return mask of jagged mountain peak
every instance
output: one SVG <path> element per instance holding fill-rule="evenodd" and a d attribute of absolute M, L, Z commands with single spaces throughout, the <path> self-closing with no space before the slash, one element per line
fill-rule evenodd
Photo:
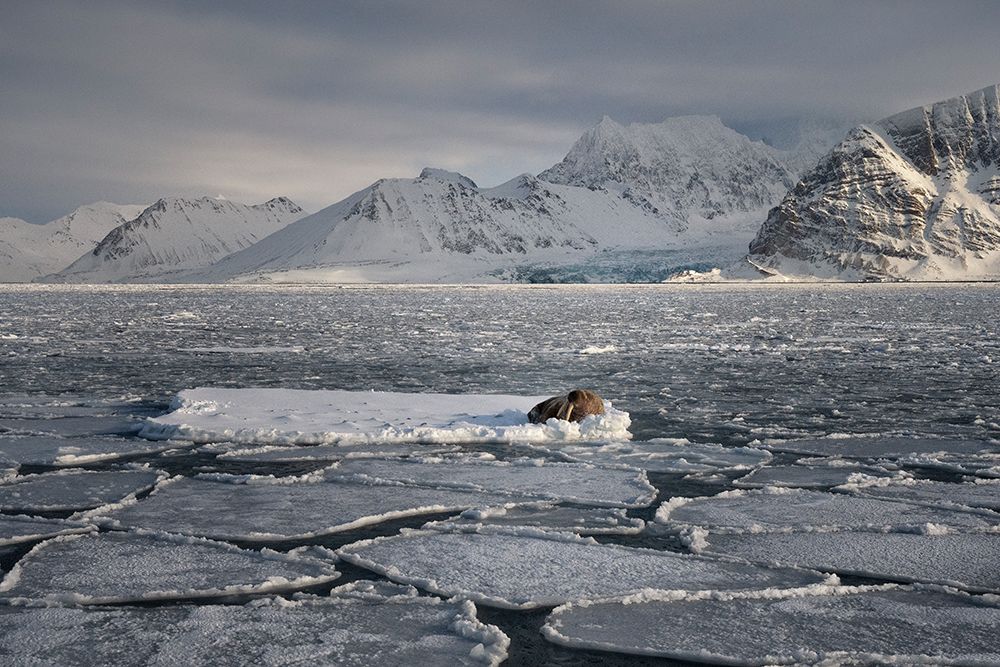
<path fill-rule="evenodd" d="M 474 189 L 478 188 L 477 184 L 470 178 L 460 173 L 437 168 L 425 167 L 420 173 L 418 179 L 432 179 L 444 182 L 456 183 L 468 188 Z"/>

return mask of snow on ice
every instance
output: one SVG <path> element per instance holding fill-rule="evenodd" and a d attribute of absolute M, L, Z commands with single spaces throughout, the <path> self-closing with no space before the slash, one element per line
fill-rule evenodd
<path fill-rule="evenodd" d="M 735 532 L 786 532 L 796 530 L 837 530 L 868 529 L 918 530 L 929 524 L 970 529 L 1000 529 L 1000 515 L 984 510 L 945 509 L 837 493 L 769 488 L 757 491 L 728 491 L 711 497 L 689 498 L 674 498 L 660 506 L 656 513 L 656 522 L 678 526 L 697 526 Z"/>
<path fill-rule="evenodd" d="M 176 438 L 202 443 L 226 441 L 254 444 L 305 444 L 415 442 L 442 443 L 469 442 L 543 442 L 555 440 L 599 441 L 629 439 L 629 415 L 606 404 L 606 414 L 588 417 L 579 423 L 551 420 L 546 424 L 529 424 L 526 413 L 536 404 L 546 398 L 503 395 L 366 392 L 323 390 L 197 388 L 183 391 L 174 399 L 170 414 L 148 419 L 140 434 L 151 439 Z"/>
<path fill-rule="evenodd" d="M 68 470 L 19 477 L 6 484 L 0 484 L 0 511 L 59 511 L 84 510 L 119 501 L 125 498 L 148 490 L 167 477 L 165 473 L 153 470 L 135 469 L 131 470 L 103 471 Z"/>
<path fill-rule="evenodd" d="M 856 483 L 840 487 L 844 490 L 850 490 L 861 495 L 878 498 L 938 506 L 952 506 L 986 508 L 993 510 L 1000 510 L 1000 480 L 989 480 L 984 479 L 968 483 L 956 483 L 926 480 L 907 480 L 890 484 L 876 483 L 880 480 Z"/>
<path fill-rule="evenodd" d="M 306 548 L 323 552 L 328 560 L 322 560 L 295 553 L 283 554 L 267 550 L 251 551 L 209 540 L 154 534 L 107 532 L 89 535 L 56 537 L 36 546 L 16 564 L 0 583 L 0 594 L 9 598 L 43 600 L 53 602 L 89 604 L 115 603 L 145 600 L 185 599 L 296 590 L 334 580 L 340 575 L 332 565 L 332 553 L 316 548 Z"/>
<path fill-rule="evenodd" d="M 805 586 L 822 581 L 824 576 L 809 571 L 761 568 L 746 564 L 730 563 L 677 553 L 599 544 L 590 538 L 516 527 L 484 527 L 478 532 L 404 531 L 401 535 L 358 542 L 341 548 L 337 553 L 342 559 L 402 583 L 407 583 L 439 595 L 460 596 L 491 606 L 513 609 L 528 609 L 555 605 L 572 600 L 625 594 L 647 588 L 679 590 L 726 590 L 771 587 Z"/>
<path fill-rule="evenodd" d="M 532 498 L 600 506 L 623 507 L 646 507 L 656 498 L 656 489 L 648 483 L 644 472 L 631 468 L 607 468 L 577 463 L 555 463 L 534 459 L 520 459 L 508 462 L 450 459 L 386 460 L 349 460 L 327 469 L 327 477 L 374 483 L 398 483 L 426 487 L 463 489 Z"/>
<path fill-rule="evenodd" d="M 1000 629 L 1000 609 L 995 599 L 986 599 L 932 587 L 823 587 L 810 591 L 763 591 L 741 594 L 719 594 L 681 599 L 655 591 L 614 601 L 563 605 L 552 612 L 542 630 L 548 640 L 567 646 L 721 664 L 746 665 L 810 664 L 998 664 L 1000 656 L 997 634 Z"/>
<path fill-rule="evenodd" d="M 474 604 L 416 596 L 413 590 L 386 595 L 387 586 L 373 586 L 367 582 L 358 582 L 334 589 L 331 597 L 291 601 L 270 597 L 244 605 L 186 605 L 84 609 L 59 607 L 35 608 L 0 607 L 0 652 L 17 664 L 52 664 L 75 665 L 113 664 L 125 667 L 143 667 L 154 664 L 215 667 L 220 666 L 308 664 L 379 665 L 496 665 L 505 660 L 510 639 L 495 626 L 479 622 Z"/>
<path fill-rule="evenodd" d="M 627 517 L 624 509 L 587 508 L 565 507 L 549 504 L 511 506 L 504 506 L 466 510 L 459 515 L 448 520 L 431 522 L 424 525 L 423 529 L 448 530 L 474 532 L 485 526 L 525 526 L 560 532 L 570 532 L 580 535 L 613 534 L 623 535 L 640 533 L 646 524 L 643 520 Z"/>
<path fill-rule="evenodd" d="M 568 459 L 597 464 L 633 466 L 651 472 L 707 472 L 725 470 L 743 470 L 766 464 L 773 457 L 770 452 L 750 447 L 725 447 L 713 444 L 691 443 L 683 439 L 660 438 L 641 442 L 615 442 L 599 445 L 572 444 L 568 445 L 548 444 L 543 447 L 550 452 Z"/>
<path fill-rule="evenodd" d="M 956 533 L 932 526 L 929 534 L 909 533 L 827 532 L 801 532 L 776 534 L 702 535 L 694 549 L 700 552 L 719 554 L 742 558 L 755 562 L 805 567 L 842 574 L 860 575 L 899 581 L 936 583 L 979 592 L 1000 592 L 1000 533 Z"/>
<path fill-rule="evenodd" d="M 107 435 L 125 435 L 137 432 L 141 426 L 141 422 L 126 416 L 75 416 L 71 417 L 47 418 L 12 418 L 0 419 L 0 432 L 25 435 L 53 435 L 70 438 Z"/>
<path fill-rule="evenodd" d="M 760 488 L 768 486 L 802 488 L 824 488 L 837 486 L 867 477 L 886 478 L 894 473 L 878 467 L 853 464 L 841 465 L 794 465 L 768 466 L 757 469 L 742 477 L 734 480 L 733 485 L 739 488 Z"/>
<path fill-rule="evenodd" d="M 168 449 L 191 446 L 190 442 L 151 441 L 135 438 L 74 437 L 66 438 L 51 436 L 20 436 L 8 437 L 0 436 L 0 454 L 23 465 L 70 466 L 137 456 L 147 454 L 161 452 Z"/>
<path fill-rule="evenodd" d="M 779 441 L 765 441 L 761 446 L 777 451 L 818 456 L 839 456 L 857 458 L 898 458 L 916 455 L 927 455 L 939 453 L 950 454 L 976 454 L 982 452 L 1000 452 L 1000 445 L 992 442 L 979 440 L 965 440 L 875 435 L 864 437 L 833 436 L 825 438 Z"/>
<path fill-rule="evenodd" d="M 434 445 L 401 443 L 397 444 L 382 444 L 378 443 L 351 445 L 275 446 L 249 447 L 227 443 L 205 445 L 199 451 L 217 453 L 220 459 L 231 461 L 258 462 L 263 463 L 276 462 L 333 461 L 356 458 L 379 458 L 417 456 L 427 456 L 458 452 L 462 449 L 456 445 Z"/>
<path fill-rule="evenodd" d="M 95 526 L 81 522 L 39 518 L 19 515 L 0 515 L 0 547 L 24 543 L 61 535 L 91 532 L 96 530 Z"/>

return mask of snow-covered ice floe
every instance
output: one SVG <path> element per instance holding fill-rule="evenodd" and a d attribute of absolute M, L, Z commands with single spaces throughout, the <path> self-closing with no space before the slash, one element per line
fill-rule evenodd
<path fill-rule="evenodd" d="M 644 472 L 633 468 L 609 468 L 580 463 L 545 462 L 539 459 L 522 459 L 506 462 L 455 459 L 349 460 L 327 469 L 328 478 L 339 478 L 368 483 L 399 483 L 424 487 L 463 489 L 532 498 L 599 506 L 622 507 L 646 507 L 656 498 L 656 490 L 647 480 Z"/>
<path fill-rule="evenodd" d="M 88 437 L 106 435 L 127 435 L 137 432 L 142 425 L 141 421 L 125 416 L 78 416 L 74 417 L 40 418 L 16 418 L 0 419 L 0 432 L 27 435 L 53 435 L 70 438 L 77 437 Z"/>
<path fill-rule="evenodd" d="M 1000 452 L 1000 443 L 981 440 L 966 440 L 894 436 L 880 436 L 874 435 L 865 437 L 839 436 L 813 439 L 764 441 L 760 446 L 776 451 L 819 456 L 838 456 L 854 458 L 887 458 L 892 459 L 914 455 L 949 454 L 976 454 L 982 452 Z"/>
<path fill-rule="evenodd" d="M 58 511 L 85 510 L 119 501 L 152 488 L 157 483 L 167 478 L 166 474 L 156 470 L 135 469 L 131 470 L 101 471 L 66 470 L 18 477 L 9 483 L 0 484 L 0 510 L 9 512 Z"/>
<path fill-rule="evenodd" d="M 695 591 L 805 586 L 823 581 L 825 576 L 805 570 L 764 568 L 746 564 L 725 562 L 678 553 L 600 544 L 589 538 L 528 528 L 484 526 L 478 532 L 404 531 L 399 535 L 358 542 L 342 547 L 337 553 L 343 560 L 383 575 L 397 582 L 410 584 L 436 594 L 463 597 L 491 606 L 513 609 L 529 609 L 556 605 L 572 600 L 620 595 L 648 588 Z"/>
<path fill-rule="evenodd" d="M 0 607 L 0 652 L 14 664 L 117 665 L 124 667 L 144 667 L 148 665 L 224 666 L 308 664 L 313 665 L 497 665 L 506 658 L 509 638 L 495 626 L 481 623 L 471 602 L 447 602 L 433 597 L 417 597 L 413 588 L 393 593 L 388 586 L 359 582 L 336 588 L 329 597 L 290 601 L 279 598 L 264 598 L 245 605 L 185 605 L 80 609 L 61 607 Z"/>
<path fill-rule="evenodd" d="M 957 533 L 939 529 L 939 534 L 845 532 L 805 532 L 774 534 L 702 534 L 694 536 L 691 547 L 695 552 L 727 555 L 761 563 L 804 567 L 842 574 L 859 575 L 899 581 L 937 583 L 977 592 L 1000 592 L 1000 533 Z"/>
<path fill-rule="evenodd" d="M 768 486 L 798 488 L 825 488 L 837 486 L 869 478 L 888 478 L 894 476 L 901 476 L 900 472 L 886 470 L 875 466 L 865 466 L 856 464 L 836 465 L 812 465 L 790 464 L 792 465 L 768 466 L 757 469 L 744 476 L 733 481 L 734 486 L 740 488 L 762 488 Z"/>
<path fill-rule="evenodd" d="M 0 483 L 15 476 L 20 466 L 18 462 L 6 457 L 0 451 Z"/>
<path fill-rule="evenodd" d="M 86 515 L 96 522 L 118 527 L 142 528 L 210 538 L 255 541 L 272 541 L 305 538 L 344 531 L 397 518 L 510 503 L 511 497 L 482 492 L 400 486 L 380 486 L 327 481 L 315 476 L 306 481 L 296 478 L 262 478 L 216 475 L 209 479 L 177 477 L 160 484 L 150 495 L 140 501 L 102 507 Z"/>
<path fill-rule="evenodd" d="M 710 528 L 720 532 L 786 532 L 798 530 L 923 530 L 929 525 L 981 530 L 1000 530 L 1000 515 L 986 510 L 931 507 L 867 497 L 818 491 L 766 488 L 761 490 L 724 492 L 712 497 L 686 498 L 676 497 L 661 505 L 656 512 L 656 522 L 681 527 L 690 526 Z"/>
<path fill-rule="evenodd" d="M 645 522 L 641 519 L 627 517 L 624 509 L 588 508 L 566 507 L 546 503 L 546 504 L 515 506 L 500 506 L 467 510 L 448 520 L 431 522 L 424 525 L 423 529 L 476 532 L 484 526 L 525 526 L 560 532 L 569 532 L 581 535 L 611 534 L 622 535 L 639 534 L 645 526 Z"/>
<path fill-rule="evenodd" d="M 564 440 L 604 441 L 629 439 L 630 416 L 605 402 L 606 414 L 590 416 L 578 423 L 552 419 L 545 424 L 530 424 L 527 419 L 527 412 L 545 397 L 480 394 L 439 394 L 319 390 L 198 388 L 183 391 L 175 397 L 169 414 L 147 420 L 141 431 L 142 436 L 153 439 L 175 438 L 203 443 L 223 441 L 256 444 L 398 443 L 472 443 L 541 442 Z"/>
<path fill-rule="evenodd" d="M 653 472 L 678 473 L 692 473 L 728 470 L 747 470 L 767 463 L 772 457 L 771 452 L 750 447 L 727 447 L 713 444 L 691 443 L 686 440 L 662 438 L 639 442 L 615 442 L 598 445 L 575 444 L 543 446 L 548 453 L 559 455 L 566 459 L 606 465 L 627 465 Z"/>
<path fill-rule="evenodd" d="M 987 453 L 985 454 L 947 454 L 925 455 L 912 455 L 898 458 L 896 462 L 901 465 L 939 469 L 984 478 L 1000 478 L 1000 453 Z"/>
<path fill-rule="evenodd" d="M 14 599 L 26 599 L 65 603 L 95 604 L 150 600 L 187 599 L 296 590 L 334 580 L 340 575 L 333 566 L 332 553 L 315 547 L 305 549 L 325 553 L 327 560 L 308 557 L 299 550 L 284 554 L 268 550 L 251 551 L 208 540 L 148 533 L 105 532 L 97 534 L 56 537 L 37 545 L 15 565 L 0 583 L 0 595 Z"/>
<path fill-rule="evenodd" d="M 53 436 L 0 436 L 0 455 L 25 465 L 71 466 L 143 455 L 180 447 L 190 447 L 192 443 L 186 442 L 149 441 L 137 438 L 83 437 L 66 438 Z"/>
<path fill-rule="evenodd" d="M 437 445 L 400 443 L 394 444 L 379 443 L 351 445 L 277 446 L 249 447 L 227 443 L 218 443 L 205 446 L 198 450 L 210 453 L 217 453 L 220 459 L 231 461 L 274 463 L 320 461 L 333 461 L 356 458 L 378 458 L 437 455 L 458 452 L 462 449 L 456 445 Z"/>
<path fill-rule="evenodd" d="M 98 529 L 94 525 L 81 522 L 58 520 L 16 515 L 0 515 L 0 547 L 30 542 L 52 537 L 63 535 L 92 532 Z"/>
<path fill-rule="evenodd" d="M 881 483 L 889 480 L 871 480 L 847 484 L 838 489 L 872 497 L 937 506 L 950 506 L 984 508 L 1000 511 L 1000 480 L 991 480 L 983 479 L 966 483 L 956 483 L 926 480 L 911 480 L 894 481 L 890 484 Z"/>
<path fill-rule="evenodd" d="M 819 587 L 814 590 L 754 592 L 697 596 L 682 599 L 655 590 L 614 601 L 566 604 L 551 612 L 542 631 L 547 640 L 567 646 L 729 665 L 839 664 L 935 664 L 987 665 L 1000 663 L 1000 608 L 997 601 L 937 588 L 888 586 L 884 587 Z"/>

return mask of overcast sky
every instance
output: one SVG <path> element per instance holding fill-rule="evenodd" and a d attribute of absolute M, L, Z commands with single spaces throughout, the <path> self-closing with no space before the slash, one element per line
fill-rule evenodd
<path fill-rule="evenodd" d="M 1000 2 L 810 2 L 802 1 L 744 2 L 512 1 L 308 2 L 151 2 L 0 0 L 0 213 L 42 223 L 87 202 L 147 203 L 166 195 L 219 195 L 251 203 L 286 194 L 313 212 L 383 177 L 411 177 L 425 164 L 462 171 L 483 185 L 493 185 L 526 171 L 537 172 L 560 160 L 576 138 L 606 114 L 622 122 L 652 122 L 680 114 L 717 114 L 729 125 L 756 137 L 769 136 L 798 119 L 858 123 L 1000 82 Z"/>

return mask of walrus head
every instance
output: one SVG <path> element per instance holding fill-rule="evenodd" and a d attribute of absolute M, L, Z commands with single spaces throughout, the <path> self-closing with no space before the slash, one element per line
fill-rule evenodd
<path fill-rule="evenodd" d="M 553 418 L 575 422 L 579 422 L 591 415 L 604 413 L 603 401 L 599 395 L 592 391 L 584 389 L 574 389 L 565 396 L 555 396 L 544 401 L 533 407 L 528 414 L 529 420 L 533 423 L 544 423 L 549 419 Z"/>

